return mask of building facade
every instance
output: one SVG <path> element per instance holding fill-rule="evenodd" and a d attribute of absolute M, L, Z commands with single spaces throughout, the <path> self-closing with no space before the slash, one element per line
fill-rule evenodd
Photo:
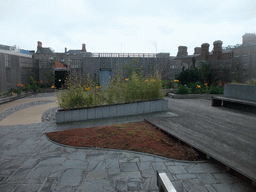
<path fill-rule="evenodd" d="M 87 52 L 85 44 L 82 44 L 82 49 L 74 50 L 70 50 L 64 49 L 64 52 L 58 53 L 54 52 L 51 48 L 46 48 L 42 46 L 42 42 L 38 41 L 36 51 L 23 50 L 13 46 L 0 45 L 0 92 L 7 92 L 10 88 L 14 88 L 19 84 L 27 84 L 31 75 L 36 80 L 45 83 L 49 82 L 49 77 L 51 73 L 55 73 L 56 80 L 55 85 L 61 87 L 67 74 L 75 75 L 83 80 L 90 78 L 97 81 L 100 85 L 104 86 L 114 74 L 119 73 L 126 75 L 125 70 L 130 69 L 134 69 L 141 70 L 143 76 L 158 70 L 163 79 L 174 79 L 182 70 L 182 68 L 200 68 L 203 62 L 208 64 L 212 70 L 216 79 L 228 82 L 236 81 L 241 82 L 245 82 L 252 78 L 256 78 L 256 37 L 255 33 L 246 33 L 242 38 L 242 44 L 238 44 L 233 46 L 222 47 L 222 41 L 218 40 L 213 43 L 213 50 L 209 51 L 210 44 L 204 43 L 199 47 L 195 47 L 193 55 L 188 55 L 187 46 L 179 46 L 178 51 L 176 56 L 170 56 L 170 53 L 95 53 Z"/>

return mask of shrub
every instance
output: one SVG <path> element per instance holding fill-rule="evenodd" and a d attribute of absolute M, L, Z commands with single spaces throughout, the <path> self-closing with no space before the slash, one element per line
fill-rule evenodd
<path fill-rule="evenodd" d="M 162 85 L 163 90 L 164 89 L 168 89 L 173 87 L 173 82 L 172 84 L 171 80 L 163 80 L 161 81 Z"/>
<path fill-rule="evenodd" d="M 179 94 L 189 94 L 189 90 L 187 86 L 181 85 L 179 85 L 177 90 L 176 93 Z"/>
<path fill-rule="evenodd" d="M 219 85 L 220 86 L 216 86 L 212 85 L 211 87 L 210 85 L 209 93 L 212 94 L 223 94 L 224 92 L 224 87 Z"/>
<path fill-rule="evenodd" d="M 246 80 L 246 84 L 251 85 L 256 85 L 256 79 L 254 78 L 251 79 L 247 81 Z"/>
<path fill-rule="evenodd" d="M 202 93 L 202 90 L 203 86 L 201 82 L 197 81 L 198 82 L 193 82 L 188 84 L 188 86 L 190 89 L 191 93 L 198 94 Z"/>
<path fill-rule="evenodd" d="M 152 100 L 160 98 L 163 98 L 164 94 L 162 90 L 161 78 L 158 74 L 152 75 L 146 78 L 141 78 L 138 74 L 134 72 L 129 80 L 122 80 L 120 76 L 112 78 L 106 90 L 99 90 L 95 83 L 88 79 L 84 86 L 80 80 L 67 80 L 67 90 L 63 90 L 57 94 L 57 99 L 58 103 L 61 108 L 68 109 L 82 107 L 91 107 L 97 105 L 109 104 L 120 103 L 128 103 L 137 101 L 142 100 Z"/>

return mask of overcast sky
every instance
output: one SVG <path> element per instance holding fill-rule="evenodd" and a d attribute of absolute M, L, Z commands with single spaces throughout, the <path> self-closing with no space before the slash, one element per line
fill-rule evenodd
<path fill-rule="evenodd" d="M 223 46 L 234 45 L 242 42 L 242 34 L 256 32 L 256 4 L 255 0 L 71 0 L 0 0 L 0 44 L 9 45 L 16 45 L 23 49 L 36 50 L 37 46 L 37 41 L 41 41 L 44 47 L 51 47 L 57 52 L 64 52 L 65 47 L 69 49 L 82 49 L 82 43 L 86 44 L 87 52 L 143 53 L 169 52 L 172 57 L 176 55 L 180 45 L 187 46 L 189 54 L 194 54 L 194 47 L 200 47 L 202 43 L 209 43 L 212 51 L 214 40 L 223 40 Z"/>

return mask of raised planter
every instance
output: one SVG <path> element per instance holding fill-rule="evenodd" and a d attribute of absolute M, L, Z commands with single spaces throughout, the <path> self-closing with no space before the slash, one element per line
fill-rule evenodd
<path fill-rule="evenodd" d="M 234 98 L 235 99 L 239 99 L 243 100 L 252 101 L 256 102 L 256 87 L 255 85 L 237 84 L 225 84 L 224 87 L 224 97 Z"/>
<path fill-rule="evenodd" d="M 133 103 L 118 104 L 110 105 L 97 106 L 93 107 L 79 108 L 67 110 L 61 109 L 57 111 L 56 116 L 56 123 L 60 123 L 71 122 L 89 120 L 94 119 L 107 118 L 125 116 L 142 114 L 147 113 L 157 112 L 168 111 L 168 100 L 160 99 L 159 100 L 147 101 L 141 101 Z"/>
<path fill-rule="evenodd" d="M 168 95 L 170 98 L 177 99 L 206 99 L 211 100 L 211 99 L 214 94 L 180 94 L 168 93 Z"/>

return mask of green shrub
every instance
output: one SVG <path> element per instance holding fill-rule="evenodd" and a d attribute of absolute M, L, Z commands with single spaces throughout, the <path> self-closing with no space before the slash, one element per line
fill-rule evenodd
<path fill-rule="evenodd" d="M 246 80 L 246 84 L 251 85 L 256 85 L 256 79 L 254 78 L 251 79 L 247 81 Z"/>
<path fill-rule="evenodd" d="M 173 82 L 172 84 L 171 80 L 161 80 L 163 90 L 164 89 L 168 89 L 173 87 Z"/>
<path fill-rule="evenodd" d="M 195 94 L 199 94 L 203 92 L 202 91 L 203 86 L 201 82 L 199 81 L 195 82 L 193 82 L 188 84 L 189 90 L 190 88 L 191 93 Z"/>
<path fill-rule="evenodd" d="M 145 79 L 146 78 L 141 78 L 138 74 L 134 72 L 129 80 L 122 80 L 120 76 L 112 78 L 106 90 L 99 90 L 94 82 L 88 79 L 84 86 L 81 81 L 77 80 L 67 80 L 67 90 L 63 90 L 57 94 L 57 99 L 58 103 L 61 108 L 68 109 L 80 107 L 91 107 L 97 105 L 109 104 L 120 103 L 127 103 L 146 100 L 154 100 L 159 98 L 163 98 L 164 94 L 162 90 L 161 78 L 157 74 L 149 76 Z"/>
<path fill-rule="evenodd" d="M 212 94 L 223 94 L 224 92 L 224 87 L 222 86 L 216 86 L 212 85 L 211 87 L 210 85 L 209 93 Z"/>
<path fill-rule="evenodd" d="M 187 86 L 181 85 L 179 85 L 177 90 L 176 93 L 177 94 L 189 94 L 189 90 Z"/>

